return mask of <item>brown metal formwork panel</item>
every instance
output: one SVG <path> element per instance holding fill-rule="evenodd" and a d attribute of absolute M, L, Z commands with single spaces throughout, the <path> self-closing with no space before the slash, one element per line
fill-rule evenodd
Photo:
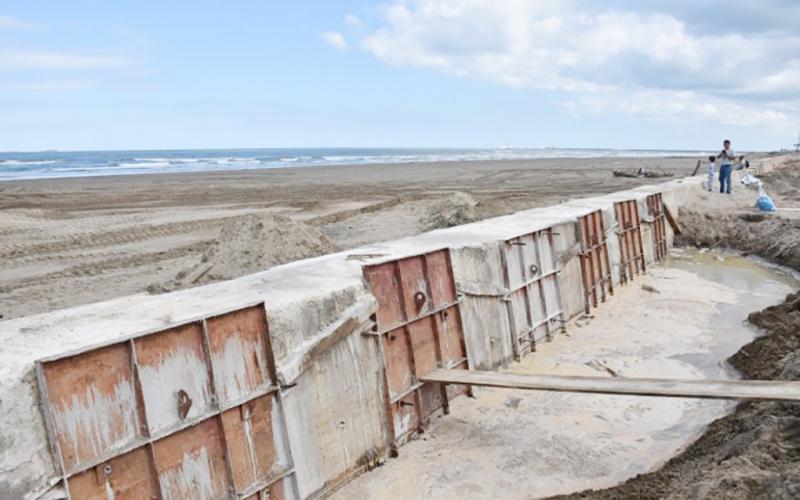
<path fill-rule="evenodd" d="M 294 492 L 294 472 L 286 432 L 263 304 L 133 337 L 95 349 L 36 362 L 42 404 L 57 470 L 61 471 L 70 498 L 112 498 L 121 499 L 178 498 L 283 497 L 286 491 Z"/>
<path fill-rule="evenodd" d="M 183 422 L 207 416 L 211 411 L 211 397 L 212 393 L 204 348 L 202 323 L 192 323 L 134 340 L 138 376 L 142 394 L 149 434 L 156 435 L 181 426 Z"/>
<path fill-rule="evenodd" d="M 635 275 L 645 272 L 645 258 L 641 235 L 641 221 L 638 212 L 638 207 L 636 199 L 614 203 L 616 222 L 617 220 L 621 262 L 621 273 L 620 278 L 622 283 L 632 280 Z"/>
<path fill-rule="evenodd" d="M 505 283 L 508 293 L 505 299 L 511 328 L 512 346 L 517 359 L 534 349 L 537 341 L 543 338 L 549 338 L 556 331 L 562 329 L 565 321 L 560 292 L 559 269 L 555 257 L 552 228 L 543 230 L 508 240 L 503 243 L 501 257 L 503 262 Z"/>
<path fill-rule="evenodd" d="M 605 302 L 607 295 L 613 294 L 613 286 L 604 225 L 601 211 L 597 210 L 579 218 L 579 229 L 582 248 L 581 259 L 581 266 L 586 298 L 586 310 L 589 311 L 590 307 L 597 307 L 599 302 Z"/>
<path fill-rule="evenodd" d="M 449 399 L 470 390 L 462 386 L 443 387 L 436 384 L 421 384 L 418 378 L 438 368 L 468 368 L 466 350 L 456 289 L 448 249 L 365 267 L 364 276 L 378 302 L 376 334 L 383 357 L 387 415 L 394 451 L 414 433 L 422 431 L 429 418 L 440 408 L 447 412 Z"/>
<path fill-rule="evenodd" d="M 112 458 L 108 462 L 72 476 L 69 480 L 69 490 L 73 498 L 87 500 L 128 499 L 147 500 L 159 498 L 160 492 L 158 482 L 150 458 L 149 450 L 145 447 L 140 447 L 122 455 Z"/>
<path fill-rule="evenodd" d="M 215 375 L 214 380 L 217 394 L 222 403 L 233 403 L 271 384 L 271 374 L 275 369 L 269 355 L 266 319 L 262 311 L 256 308 L 250 308 L 207 320 L 207 330 L 210 356 Z"/>
<path fill-rule="evenodd" d="M 124 343 L 109 346 L 66 359 L 48 363 L 41 372 L 46 385 L 48 406 L 59 457 L 65 473 L 69 474 L 102 460 L 113 452 L 142 437 L 141 420 L 138 408 L 129 346 Z"/>
<path fill-rule="evenodd" d="M 668 250 L 666 227 L 667 222 L 661 193 L 647 196 L 647 203 L 649 212 L 653 219 L 653 235 L 654 255 L 656 261 L 661 261 L 667 256 Z"/>
<path fill-rule="evenodd" d="M 237 491 L 246 491 L 251 489 L 264 479 L 276 474 L 280 474 L 281 470 L 275 470 L 276 466 L 280 469 L 273 430 L 273 408 L 274 404 L 272 395 L 267 395 L 248 402 L 240 406 L 228 410 L 222 414 L 222 422 L 230 453 L 231 462 L 234 484 Z"/>
<path fill-rule="evenodd" d="M 164 500 L 201 499 L 211 500 L 228 497 L 230 480 L 223 434 L 218 418 L 211 418 L 196 425 L 170 435 L 154 444 L 154 460 Z"/>
<path fill-rule="evenodd" d="M 246 500 L 283 500 L 287 498 L 286 493 L 285 480 L 274 483 L 267 488 L 246 498 Z"/>

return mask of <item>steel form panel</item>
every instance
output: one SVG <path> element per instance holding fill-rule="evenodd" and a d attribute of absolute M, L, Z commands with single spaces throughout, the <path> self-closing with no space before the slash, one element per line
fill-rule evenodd
<path fill-rule="evenodd" d="M 638 213 L 638 208 L 636 200 L 621 201 L 614 204 L 615 214 L 618 227 L 617 233 L 619 238 L 621 265 L 620 281 L 624 284 L 634 279 L 634 276 L 645 272 L 645 258 L 641 235 L 641 220 Z"/>
<path fill-rule="evenodd" d="M 516 359 L 535 349 L 535 343 L 542 338 L 550 338 L 557 329 L 562 330 L 566 319 L 564 315 L 560 287 L 559 270 L 555 257 L 552 228 L 543 230 L 507 240 L 503 243 L 501 255 L 505 285 L 508 292 L 504 298 L 507 309 L 512 338 L 512 345 Z"/>
<path fill-rule="evenodd" d="M 296 491 L 292 458 L 288 445 L 264 305 L 260 303 L 77 353 L 36 361 L 36 371 L 53 457 L 69 498 L 81 499 L 106 498 L 284 498 L 287 488 L 284 481 L 292 482 L 287 491 Z"/>
<path fill-rule="evenodd" d="M 581 257 L 581 267 L 586 298 L 586 312 L 588 313 L 591 307 L 597 307 L 599 302 L 605 302 L 607 294 L 613 294 L 613 285 L 611 277 L 611 271 L 602 212 L 597 210 L 579 218 L 578 229 L 582 248 Z"/>
<path fill-rule="evenodd" d="M 661 193 L 647 196 L 647 204 L 650 214 L 653 218 L 653 240 L 655 261 L 660 261 L 667 257 L 668 249 L 666 230 L 666 226 L 667 222 Z"/>
<path fill-rule="evenodd" d="M 423 431 L 428 420 L 439 409 L 449 414 L 449 400 L 456 396 L 470 391 L 469 387 L 419 383 L 418 378 L 438 368 L 469 369 L 459 307 L 449 252 L 447 249 L 364 267 L 363 274 L 378 302 L 375 335 L 382 355 L 387 423 L 391 437 L 390 450 L 395 456 L 399 447 L 412 435 Z"/>

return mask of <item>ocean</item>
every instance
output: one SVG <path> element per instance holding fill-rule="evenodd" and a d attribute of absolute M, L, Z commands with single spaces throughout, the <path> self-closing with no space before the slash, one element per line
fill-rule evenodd
<path fill-rule="evenodd" d="M 287 148 L 283 149 L 249 149 L 109 151 L 63 152 L 54 151 L 32 152 L 0 152 L 0 181 L 8 180 L 174 172 L 227 171 L 251 169 L 363 164 L 498 160 L 549 158 L 641 157 L 702 156 L 700 151 L 528 148 L 463 149 L 379 148 Z"/>

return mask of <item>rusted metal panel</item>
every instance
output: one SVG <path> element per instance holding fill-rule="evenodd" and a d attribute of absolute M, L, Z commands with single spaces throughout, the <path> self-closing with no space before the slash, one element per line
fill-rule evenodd
<path fill-rule="evenodd" d="M 37 375 L 55 463 L 72 498 L 210 498 L 245 497 L 255 493 L 265 498 L 297 491 L 288 483 L 294 481 L 293 465 L 285 436 L 286 432 L 263 304 L 145 334 L 86 352 L 37 362 Z"/>
<path fill-rule="evenodd" d="M 271 358 L 265 313 L 263 308 L 258 306 L 207 319 L 207 328 L 209 349 L 214 375 L 215 388 L 222 403 L 236 401 L 273 383 L 274 362 Z"/>
<path fill-rule="evenodd" d="M 372 266 L 364 269 L 364 278 L 372 285 L 373 293 L 378 302 L 378 309 L 376 315 L 376 322 L 380 325 L 386 325 L 401 324 L 405 319 L 403 308 L 401 292 L 399 281 L 396 271 L 395 266 Z"/>
<path fill-rule="evenodd" d="M 156 435 L 168 429 L 179 427 L 184 421 L 205 417 L 211 412 L 211 389 L 207 363 L 205 358 L 202 325 L 198 323 L 192 323 L 134 340 L 136 360 L 147 422 L 150 435 Z"/>
<path fill-rule="evenodd" d="M 122 500 L 150 500 L 159 498 L 160 492 L 158 482 L 153 469 L 149 451 L 146 447 L 140 447 L 130 452 L 113 458 L 108 461 L 75 475 L 68 480 L 69 491 L 73 499 L 90 500 L 106 500 L 111 499 Z"/>
<path fill-rule="evenodd" d="M 74 472 L 87 464 L 91 465 L 104 459 L 111 452 L 141 437 L 141 421 L 137 404 L 129 346 L 123 342 L 69 358 L 48 363 L 41 369 L 46 385 L 46 398 L 52 418 L 52 428 L 55 434 L 56 446 L 66 474 Z"/>
<path fill-rule="evenodd" d="M 558 329 L 562 329 L 565 319 L 560 294 L 559 271 L 555 258 L 552 230 L 549 228 L 505 241 L 502 246 L 502 259 L 504 267 L 505 287 L 509 291 L 506 300 L 514 352 L 517 360 L 524 354 L 534 349 L 536 341 L 550 336 Z"/>
<path fill-rule="evenodd" d="M 617 233 L 619 238 L 621 262 L 621 273 L 620 280 L 623 284 L 632 279 L 637 275 L 645 271 L 645 258 L 640 229 L 641 221 L 638 212 L 637 202 L 633 200 L 614 203 L 616 220 L 618 227 Z"/>
<path fill-rule="evenodd" d="M 411 345 L 408 334 L 405 327 L 401 327 L 391 331 L 382 337 L 384 357 L 386 365 L 386 378 L 391 397 L 395 397 L 403 393 L 403 391 L 412 385 L 414 376 L 412 352 Z"/>
<path fill-rule="evenodd" d="M 287 498 L 286 493 L 287 488 L 284 479 L 271 485 L 262 491 L 249 496 L 244 500 L 283 500 Z"/>
<path fill-rule="evenodd" d="M 435 308 L 439 308 L 444 307 L 456 301 L 456 290 L 454 284 L 450 260 L 449 256 L 449 252 L 443 251 L 428 254 L 423 261 L 427 267 L 427 272 L 430 282 L 430 294 Z"/>
<path fill-rule="evenodd" d="M 597 307 L 599 302 L 605 302 L 607 295 L 613 294 L 613 286 L 611 276 L 611 271 L 606 240 L 605 229 L 601 210 L 597 210 L 580 218 L 578 227 L 582 249 L 581 258 L 581 266 L 586 296 L 586 312 L 592 307 Z"/>
<path fill-rule="evenodd" d="M 273 431 L 272 412 L 273 404 L 272 395 L 267 395 L 226 411 L 222 415 L 222 422 L 230 455 L 234 484 L 236 492 L 243 492 L 255 486 L 281 471 L 276 469 L 277 461 L 277 453 Z"/>
<path fill-rule="evenodd" d="M 394 450 L 413 433 L 421 430 L 431 415 L 443 407 L 446 412 L 449 399 L 469 389 L 459 386 L 449 392 L 436 385 L 425 385 L 418 383 L 418 378 L 440 367 L 467 368 L 467 358 L 454 279 L 448 249 L 365 267 L 364 275 L 378 301 L 376 317 L 378 342 L 383 354 L 387 414 Z"/>
<path fill-rule="evenodd" d="M 222 431 L 218 418 L 214 417 L 165 438 L 154 444 L 154 458 L 164 500 L 201 499 L 218 499 L 228 496 L 230 480 Z"/>
<path fill-rule="evenodd" d="M 661 193 L 647 196 L 647 204 L 649 212 L 652 218 L 654 256 L 656 261 L 661 261 L 667 256 L 668 250 L 666 227 L 667 222 Z"/>

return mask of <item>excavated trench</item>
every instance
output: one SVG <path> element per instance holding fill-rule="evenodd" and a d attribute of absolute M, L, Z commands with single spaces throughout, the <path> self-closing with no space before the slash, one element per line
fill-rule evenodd
<path fill-rule="evenodd" d="M 580 493 L 559 497 L 564 499 L 591 498 L 613 499 L 634 498 L 800 498 L 800 405 L 774 402 L 746 402 L 738 405 L 733 412 L 711 423 L 701 437 L 656 471 L 639 475 L 617 486 L 600 490 L 587 490 Z M 705 249 L 724 248 L 760 258 L 800 272 L 800 219 L 748 213 L 712 214 L 689 212 L 681 216 L 684 234 L 680 243 L 685 247 Z M 743 379 L 796 380 L 800 379 L 800 291 L 788 294 L 783 302 L 749 314 L 749 323 L 761 330 L 762 334 L 728 357 L 729 364 L 738 371 Z M 705 266 L 708 272 L 714 272 L 713 266 Z M 745 290 L 751 284 L 743 284 Z"/>
<path fill-rule="evenodd" d="M 614 485 L 666 463 L 701 435 L 708 425 L 733 411 L 736 404 L 729 401 L 576 394 L 474 387 L 474 398 L 457 398 L 451 402 L 451 414 L 439 418 L 424 434 L 401 449 L 399 457 L 343 487 L 333 498 L 495 498 L 501 490 L 505 498 L 539 498 L 563 492 Z M 615 292 L 614 298 L 589 315 L 582 315 L 562 334 L 503 371 L 519 374 L 533 374 L 712 379 L 733 379 L 742 377 L 724 361 L 757 336 L 758 331 L 746 322 L 748 313 L 775 303 L 788 292 L 800 287 L 800 276 L 786 268 L 720 249 L 713 249 L 675 248 L 667 261 Z M 579 494 L 577 498 L 606 494 L 615 499 L 648 495 L 642 490 L 616 493 L 612 490 Z"/>

